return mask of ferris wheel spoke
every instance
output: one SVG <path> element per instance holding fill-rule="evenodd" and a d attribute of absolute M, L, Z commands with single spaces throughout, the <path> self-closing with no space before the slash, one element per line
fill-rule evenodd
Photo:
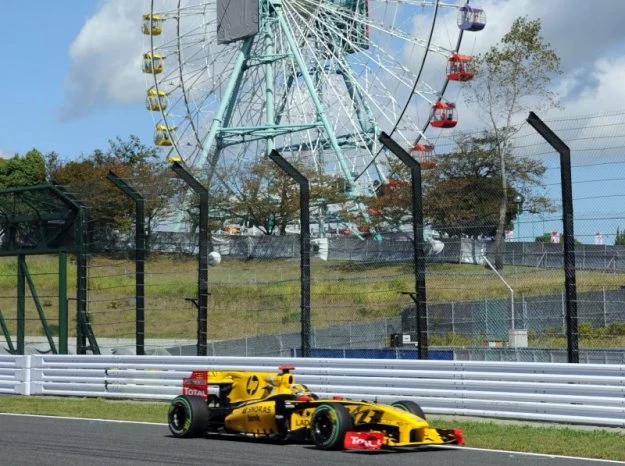
<path fill-rule="evenodd" d="M 343 178 L 353 194 L 372 192 L 373 181 L 384 182 L 388 175 L 387 153 L 378 142 L 380 131 L 390 131 L 399 143 L 409 148 L 417 138 L 421 139 L 445 87 L 429 83 L 424 66 L 445 65 L 458 50 L 461 34 L 452 13 L 474 14 L 465 1 L 364 0 L 258 0 L 258 31 L 230 41 L 229 21 L 218 25 L 217 0 L 179 0 L 172 10 L 170 1 L 152 0 L 148 18 L 149 47 L 144 62 L 152 73 L 149 109 L 153 111 L 160 132 L 169 137 L 155 140 L 175 150 L 190 167 L 202 171 L 208 183 L 214 177 L 219 184 L 235 186 L 231 177 L 274 148 L 281 150 L 285 157 L 309 167 L 319 174 L 330 174 Z M 452 19 L 459 38 L 445 37 L 440 21 L 449 25 Z M 419 34 L 422 30 L 430 31 L 430 36 Z"/>
<path fill-rule="evenodd" d="M 422 38 L 413 34 L 411 30 L 412 25 L 404 30 L 399 27 L 396 23 L 396 19 L 390 24 L 374 20 L 373 15 L 355 19 L 349 15 L 348 11 L 342 8 L 332 8 L 331 4 L 324 4 L 318 8 L 325 10 L 328 16 L 330 16 L 341 19 L 346 22 L 357 22 L 361 24 L 366 31 L 382 33 L 387 36 L 404 41 L 407 44 L 411 44 L 422 48 L 428 47 L 430 51 L 434 52 L 446 57 L 452 54 L 455 50 L 438 44 L 433 44 Z M 410 2 L 385 2 L 386 5 L 395 5 L 399 13 L 399 7 L 404 7 L 411 4 Z M 412 4 L 415 6 L 431 6 L 432 2 L 424 2 L 424 4 Z M 313 1 L 308 2 L 311 7 L 319 4 Z M 349 37 L 345 36 L 344 41 L 350 41 Z M 380 2 L 371 2 L 375 4 Z"/>

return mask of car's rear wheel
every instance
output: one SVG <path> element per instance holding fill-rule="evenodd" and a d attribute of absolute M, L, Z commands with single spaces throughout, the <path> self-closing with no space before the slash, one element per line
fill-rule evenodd
<path fill-rule="evenodd" d="M 208 408 L 205 400 L 197 396 L 178 396 L 171 402 L 168 414 L 168 425 L 171 432 L 175 437 L 184 438 L 190 438 L 200 436 L 204 434 L 207 428 L 209 415 Z"/>
<path fill-rule="evenodd" d="M 347 410 L 343 405 L 336 403 L 325 403 L 318 406 L 312 416 L 310 426 L 312 439 L 314 443 L 318 448 L 326 450 L 334 450 L 343 448 L 345 433 L 353 429 L 353 419 Z"/>
<path fill-rule="evenodd" d="M 422 409 L 416 402 L 408 400 L 403 400 L 392 403 L 392 406 L 402 409 L 416 415 L 422 419 L 426 421 L 426 416 Z"/>

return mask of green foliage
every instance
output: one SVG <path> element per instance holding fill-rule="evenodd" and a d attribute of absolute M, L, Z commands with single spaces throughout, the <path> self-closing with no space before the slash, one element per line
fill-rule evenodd
<path fill-rule="evenodd" d="M 438 334 L 430 334 L 428 344 L 434 346 L 450 347 L 453 346 L 478 346 L 481 344 L 481 340 L 473 338 L 460 334 L 450 332 L 442 335 Z"/>
<path fill-rule="evenodd" d="M 615 245 L 625 245 L 625 231 L 620 231 L 620 228 L 617 228 L 615 239 Z"/>
<path fill-rule="evenodd" d="M 491 237 L 495 235 L 499 220 L 499 205 L 503 196 L 501 181 L 501 167 L 499 160 L 497 137 L 492 131 L 486 131 L 476 136 L 462 136 L 456 141 L 457 149 L 441 158 L 436 169 L 428 171 L 424 177 L 425 187 L 424 213 L 434 224 L 438 230 L 447 232 L 451 236 L 466 235 L 474 237 L 481 235 Z M 539 161 L 525 157 L 515 157 L 509 147 L 504 157 L 508 168 L 507 189 L 512 195 L 508 196 L 506 207 L 506 229 L 517 214 L 517 209 L 513 201 L 516 192 L 515 185 L 532 186 L 539 186 L 546 167 Z M 527 193 L 525 207 L 530 209 L 545 208 L 549 203 L 543 197 Z"/>
<path fill-rule="evenodd" d="M 45 164 L 43 155 L 37 149 L 31 149 L 22 157 L 16 155 L 10 159 L 0 159 L 0 189 L 5 189 L 28 186 L 40 185 L 45 183 Z"/>
<path fill-rule="evenodd" d="M 154 147 L 144 145 L 136 135 L 130 135 L 127 141 L 122 140 L 118 135 L 114 140 L 109 140 L 109 149 L 108 153 L 115 159 L 128 166 L 138 166 L 145 163 L 149 163 L 158 159 L 158 154 L 156 148 Z"/>
<path fill-rule="evenodd" d="M 604 327 L 595 327 L 592 323 L 584 322 L 580 322 L 578 325 L 578 332 L 580 337 L 605 339 L 606 337 L 625 336 L 625 323 L 621 322 L 612 322 Z"/>
<path fill-rule="evenodd" d="M 549 233 L 544 233 L 544 234 L 535 238 L 536 243 L 537 242 L 544 243 L 550 243 L 551 241 L 551 234 Z"/>
<path fill-rule="evenodd" d="M 469 82 L 471 89 L 469 101 L 475 104 L 490 123 L 496 142 L 495 148 L 499 159 L 500 192 L 495 240 L 495 268 L 503 269 L 503 243 L 506 224 L 509 218 L 508 211 L 508 203 L 510 183 L 507 178 L 511 174 L 507 159 L 512 147 L 512 139 L 521 126 L 514 126 L 514 117 L 520 114 L 526 115 L 529 109 L 537 111 L 543 108 L 557 106 L 557 95 L 548 88 L 552 77 L 560 73 L 560 60 L 549 44 L 544 42 L 540 34 L 542 25 L 539 19 L 531 20 L 525 17 L 518 17 L 513 23 L 509 32 L 504 35 L 500 42 L 486 52 L 475 57 L 476 74 L 473 80 Z"/>
<path fill-rule="evenodd" d="M 370 221 L 370 225 L 377 231 L 394 230 L 406 223 L 406 216 L 411 214 L 411 208 L 412 204 L 410 174 L 406 166 L 398 161 L 390 161 L 390 168 L 392 176 L 385 184 L 378 185 L 375 196 L 365 197 L 361 200 L 368 206 Z M 356 223 L 361 224 L 357 219 Z"/>
<path fill-rule="evenodd" d="M 607 335 L 616 336 L 625 336 L 625 322 L 611 322 L 607 327 L 605 332 Z"/>
<path fill-rule="evenodd" d="M 535 241 L 537 242 L 544 243 L 550 243 L 552 237 L 551 233 L 544 233 L 543 235 L 536 237 Z M 565 236 L 563 234 L 559 234 L 559 243 L 563 245 Z M 575 239 L 574 240 L 574 244 L 576 245 L 580 245 L 582 244 L 579 240 Z"/>
<path fill-rule="evenodd" d="M 525 17 L 518 17 L 514 21 L 510 29 L 497 44 L 493 46 L 486 52 L 475 57 L 476 67 L 476 75 L 471 84 L 472 88 L 485 92 L 474 95 L 474 99 L 493 120 L 494 124 L 505 129 L 510 127 L 510 118 L 515 114 L 550 107 L 557 104 L 557 95 L 548 88 L 552 77 L 561 73 L 560 59 L 549 43 L 544 42 L 541 32 L 542 26 L 540 19 L 529 19 Z"/>
<path fill-rule="evenodd" d="M 132 221 L 133 203 L 106 178 L 107 172 L 112 171 L 123 177 L 127 176 L 128 170 L 124 165 L 113 159 L 105 156 L 100 152 L 96 152 L 92 157 L 82 161 L 71 161 L 58 168 L 53 175 L 53 179 L 75 194 L 89 209 L 89 218 L 97 232 L 101 234 L 115 230 L 126 231 L 130 226 Z"/>
<path fill-rule="evenodd" d="M 580 322 L 578 325 L 578 331 L 580 336 L 588 336 L 593 334 L 594 328 L 592 324 L 587 322 Z"/>
<path fill-rule="evenodd" d="M 275 228 L 282 235 L 286 234 L 286 226 L 299 220 L 299 185 L 269 158 L 261 158 L 242 168 L 240 172 L 229 174 L 227 182 L 235 201 L 230 198 L 224 210 L 228 211 L 231 219 L 238 219 L 249 226 L 255 226 L 266 234 L 272 234 Z M 342 202 L 346 197 L 336 191 L 336 178 L 316 174 L 301 164 L 294 163 L 295 168 L 310 180 L 315 179 L 310 188 L 311 205 Z"/>
<path fill-rule="evenodd" d="M 148 233 L 152 230 L 160 218 L 166 214 L 174 188 L 170 181 L 170 173 L 166 166 L 157 160 L 155 149 L 142 144 L 138 137 L 131 135 L 128 141 L 124 141 L 119 138 L 109 141 L 110 146 L 108 151 L 95 150 L 90 156 L 80 161 L 60 162 L 57 155 L 52 153 L 47 156 L 47 168 L 51 179 L 64 186 L 78 197 L 89 209 L 90 220 L 94 234 L 100 237 L 107 237 L 117 231 L 126 232 L 132 227 L 135 214 L 135 203 L 107 179 L 107 173 L 112 172 L 146 198 L 145 210 L 148 221 Z M 158 195 L 145 196 L 155 190 L 157 186 L 159 191 Z"/>

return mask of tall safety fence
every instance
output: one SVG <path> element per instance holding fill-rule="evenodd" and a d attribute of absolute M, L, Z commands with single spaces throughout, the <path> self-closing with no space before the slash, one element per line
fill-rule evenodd
<path fill-rule="evenodd" d="M 492 238 L 478 221 L 496 215 L 500 193 L 481 190 L 488 199 L 479 200 L 481 212 L 470 214 L 478 200 L 467 197 L 465 203 L 435 189 L 437 181 L 450 175 L 444 170 L 459 160 L 457 143 L 451 139 L 436 140 L 437 167 L 423 171 L 425 216 L 432 224 L 434 242 L 428 243 L 426 261 L 428 343 L 432 349 L 452 350 L 455 357 L 541 361 L 558 360 L 567 347 L 565 313 L 560 171 L 558 154 L 529 126 L 523 126 L 514 138 L 510 155 L 523 163 L 540 162 L 545 169 L 536 185 L 511 177 L 508 229 L 499 270 L 493 267 L 498 261 Z M 184 186 L 168 168 L 161 182 L 145 182 L 138 173 L 118 172 L 121 178 L 145 197 L 147 240 L 144 259 L 144 313 L 138 314 L 136 231 L 133 204 L 104 177 L 99 185 L 67 186 L 67 190 L 83 201 L 89 210 L 87 315 L 103 354 L 134 353 L 137 333 L 141 327 L 146 353 L 195 354 L 198 332 L 198 236 L 176 232 L 178 225 L 188 225 L 198 200 L 184 193 Z M 370 350 L 372 357 L 379 349 L 414 351 L 417 342 L 413 296 L 415 283 L 410 217 L 398 228 L 376 234 L 348 220 L 349 211 L 322 211 L 316 206 L 311 211 L 313 246 L 310 273 L 311 346 L 318 350 Z M 210 248 L 213 253 L 208 270 L 208 354 L 287 356 L 300 347 L 302 326 L 298 222 L 280 226 L 271 214 L 262 222 L 240 218 L 237 224 L 230 220 L 233 199 L 213 199 L 209 210 Z M 625 132 L 625 114 L 610 114 L 546 122 L 571 148 L 578 303 L 576 320 L 580 354 L 610 354 L 603 362 L 617 362 L 625 347 L 625 261 L 623 196 Z M 27 260 L 42 309 L 52 332 L 58 324 L 58 261 L 52 256 L 29 256 Z M 4 324 L 0 340 L 0 351 L 10 351 L 17 332 L 16 258 L 4 257 L 0 259 L 0 311 Z M 41 316 L 28 289 L 26 293 L 26 342 L 42 340 Z M 70 256 L 68 275 L 70 340 L 76 337 L 76 265 Z M 125 212 L 123 232 L 102 228 L 99 206 Z M 458 207 L 454 219 L 438 218 L 434 208 L 440 199 L 451 201 L 441 212 Z M 50 351 L 46 341 L 27 345 L 27 351 Z M 537 202 L 543 196 L 549 203 Z"/>

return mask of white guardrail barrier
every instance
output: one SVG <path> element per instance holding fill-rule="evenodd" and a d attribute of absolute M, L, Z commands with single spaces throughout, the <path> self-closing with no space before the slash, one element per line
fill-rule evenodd
<path fill-rule="evenodd" d="M 347 398 L 374 400 L 386 402 L 409 398 L 420 404 L 427 414 L 457 415 L 620 427 L 625 427 L 625 365 L 536 363 L 465 361 L 375 360 L 353 359 L 134 356 L 27 355 L 23 356 L 0 356 L 0 394 L 44 395 L 167 400 L 181 393 L 181 381 L 194 369 L 227 369 L 272 371 L 285 364 L 295 366 L 296 381 L 308 385 L 311 390 L 321 396 L 341 395 Z"/>

